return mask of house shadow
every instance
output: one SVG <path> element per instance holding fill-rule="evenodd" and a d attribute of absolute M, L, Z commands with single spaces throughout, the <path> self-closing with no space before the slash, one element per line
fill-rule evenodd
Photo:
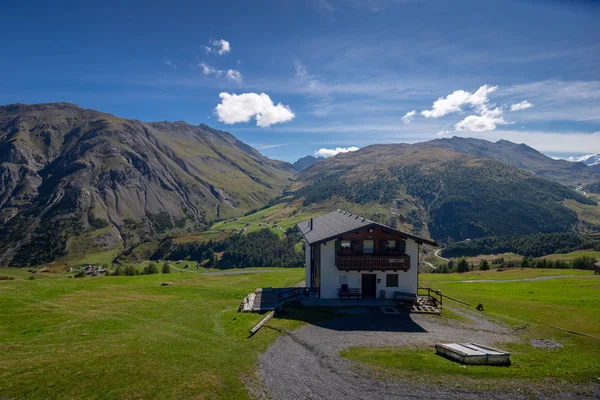
<path fill-rule="evenodd" d="M 318 307 L 302 307 L 288 309 L 277 314 L 276 319 L 286 319 L 300 321 L 326 329 L 343 332 L 359 331 L 368 332 L 428 333 L 423 327 L 414 321 L 410 313 L 406 310 L 396 309 L 397 313 L 391 314 L 387 314 L 377 307 L 344 308 Z"/>

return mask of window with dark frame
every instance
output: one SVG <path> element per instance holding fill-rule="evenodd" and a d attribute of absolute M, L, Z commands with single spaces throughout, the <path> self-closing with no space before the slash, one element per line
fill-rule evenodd
<path fill-rule="evenodd" d="M 398 274 L 387 274 L 386 277 L 386 287 L 398 287 Z"/>

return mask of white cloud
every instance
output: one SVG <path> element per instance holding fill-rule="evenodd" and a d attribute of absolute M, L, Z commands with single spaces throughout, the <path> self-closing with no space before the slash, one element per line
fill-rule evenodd
<path fill-rule="evenodd" d="M 427 118 L 438 118 L 451 113 L 460 112 L 463 105 L 482 106 L 488 102 L 488 95 L 496 91 L 499 86 L 482 85 L 474 94 L 463 90 L 458 90 L 443 98 L 442 96 L 435 101 L 431 110 L 424 110 L 420 113 Z"/>
<path fill-rule="evenodd" d="M 455 125 L 455 130 L 469 130 L 475 132 L 482 132 L 494 130 L 497 125 L 508 124 L 502 116 L 503 112 L 501 108 L 497 107 L 493 109 L 488 109 L 484 106 L 482 106 L 479 111 L 479 115 L 470 115 Z"/>
<path fill-rule="evenodd" d="M 408 112 L 401 118 L 404 124 L 410 124 L 411 122 L 414 118 L 417 113 L 417 111 L 415 110 L 411 110 L 413 111 Z"/>
<path fill-rule="evenodd" d="M 243 76 L 240 72 L 236 70 L 230 69 L 226 71 L 218 69 L 210 65 L 203 61 L 197 65 L 202 69 L 202 73 L 207 77 L 213 75 L 220 77 L 224 76 L 228 79 L 235 82 L 240 83 L 243 81 Z"/>
<path fill-rule="evenodd" d="M 203 61 L 199 63 L 198 66 L 202 68 L 202 71 L 205 76 L 209 76 L 213 74 L 217 74 L 219 71 L 215 68 L 207 64 Z"/>
<path fill-rule="evenodd" d="M 260 127 L 268 127 L 273 124 L 286 122 L 292 120 L 295 116 L 290 107 L 279 103 L 275 105 L 269 96 L 264 93 L 257 94 L 255 93 L 231 94 L 224 92 L 219 95 L 221 99 L 221 103 L 217 105 L 215 110 L 219 120 L 226 124 L 233 124 L 241 122 L 247 122 L 254 117 L 256 121 L 256 125 Z"/>
<path fill-rule="evenodd" d="M 339 148 L 331 149 L 322 148 L 316 151 L 315 151 L 314 155 L 318 157 L 322 157 L 326 158 L 334 156 L 337 154 L 342 153 L 353 152 L 359 150 L 359 148 L 357 147 Z"/>
<path fill-rule="evenodd" d="M 258 150 L 271 149 L 289 145 L 292 143 L 277 143 L 279 144 L 261 145 L 252 146 L 254 147 Z"/>
<path fill-rule="evenodd" d="M 223 55 L 230 52 L 231 48 L 230 44 L 231 43 L 226 40 L 222 39 L 218 40 L 211 40 L 210 42 L 210 46 L 202 45 L 204 46 L 202 46 L 207 54 L 212 54 L 210 53 L 221 55 Z"/>
<path fill-rule="evenodd" d="M 510 111 L 519 111 L 528 109 L 534 106 L 530 103 L 526 100 L 525 100 L 518 103 L 512 104 L 510 107 Z"/>
<path fill-rule="evenodd" d="M 237 70 L 229 69 L 226 73 L 226 75 L 227 79 L 240 83 L 242 82 L 243 78 L 242 74 L 238 71 Z"/>

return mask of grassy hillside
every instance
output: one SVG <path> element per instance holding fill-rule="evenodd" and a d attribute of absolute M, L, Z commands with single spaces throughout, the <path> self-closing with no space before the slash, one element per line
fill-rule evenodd
<path fill-rule="evenodd" d="M 296 181 L 290 188 L 290 194 L 303 201 L 304 206 L 321 203 L 333 199 L 341 199 L 358 205 L 377 204 L 388 207 L 397 199 L 401 207 L 405 204 L 413 204 L 413 210 L 401 214 L 402 220 L 418 226 L 426 226 L 431 236 L 440 241 L 460 240 L 493 235 L 521 235 L 542 232 L 566 232 L 578 229 L 579 221 L 577 213 L 562 204 L 565 199 L 581 204 L 595 206 L 596 202 L 559 184 L 542 179 L 521 170 L 493 160 L 480 158 L 452 151 L 428 142 L 414 145 L 376 145 L 321 161 L 298 175 Z"/>
<path fill-rule="evenodd" d="M 139 243 L 168 235 L 206 229 L 214 220 L 233 217 L 263 206 L 280 194 L 295 172 L 291 164 L 268 159 L 230 134 L 204 125 L 195 126 L 182 122 L 160 122 L 148 123 L 126 119 L 65 103 L 32 105 L 15 105 L 0 107 L 0 175 L 3 185 L 0 189 L 0 265 L 34 265 L 51 262 L 64 257 L 123 249 Z"/>
<path fill-rule="evenodd" d="M 512 166 L 532 173 L 542 178 L 573 188 L 579 187 L 580 185 L 596 181 L 600 179 L 598 172 L 582 163 L 576 163 L 549 157 L 526 145 L 515 143 L 505 140 L 500 140 L 494 143 L 483 139 L 454 137 L 450 138 L 439 139 L 434 142 L 438 145 L 465 154 L 497 160 Z"/>

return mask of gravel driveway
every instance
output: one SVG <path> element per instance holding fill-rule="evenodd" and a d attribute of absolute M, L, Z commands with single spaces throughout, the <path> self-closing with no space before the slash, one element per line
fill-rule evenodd
<path fill-rule="evenodd" d="M 356 346 L 400 346 L 433 345 L 437 342 L 476 342 L 489 345 L 518 341 L 508 328 L 500 326 L 474 314 L 468 316 L 475 321 L 469 326 L 457 322 L 455 326 L 443 325 L 438 317 L 404 313 L 400 315 L 387 315 L 374 308 L 369 313 L 343 316 L 314 325 L 308 325 L 279 338 L 260 358 L 259 378 L 263 381 L 264 396 L 275 400 L 324 399 L 405 399 L 409 398 L 428 399 L 521 399 L 531 398 L 518 393 L 475 392 L 465 389 L 454 389 L 424 384 L 418 384 L 394 380 L 378 380 L 368 376 L 339 355 L 340 350 Z M 540 398 L 565 399 L 579 398 L 575 394 L 561 393 Z M 257 397 L 257 391 L 252 389 L 253 397 Z M 600 393 L 597 389 L 595 395 Z"/>

